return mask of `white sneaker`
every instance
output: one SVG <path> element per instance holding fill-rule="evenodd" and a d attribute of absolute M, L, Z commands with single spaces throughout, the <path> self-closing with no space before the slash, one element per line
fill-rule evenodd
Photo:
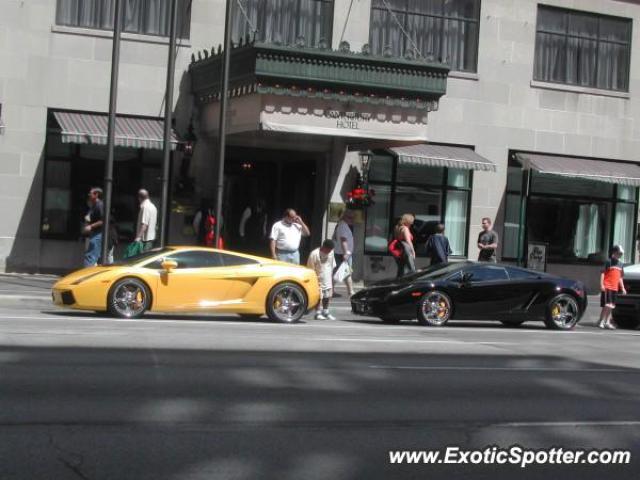
<path fill-rule="evenodd" d="M 331 314 L 327 311 L 328 312 L 323 312 L 323 316 L 328 320 L 336 320 L 336 317 Z"/>
<path fill-rule="evenodd" d="M 327 316 L 320 312 L 317 312 L 315 316 L 315 320 L 327 320 L 328 318 Z"/>

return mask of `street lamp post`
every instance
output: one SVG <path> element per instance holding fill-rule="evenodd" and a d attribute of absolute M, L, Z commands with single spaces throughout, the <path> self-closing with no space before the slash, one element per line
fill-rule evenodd
<path fill-rule="evenodd" d="M 108 256 L 109 244 L 109 235 L 112 192 L 115 137 L 115 132 L 117 101 L 118 79 L 119 64 L 120 44 L 122 25 L 122 0 L 115 0 L 114 30 L 112 52 L 110 91 L 107 140 L 107 160 L 105 165 L 104 182 L 104 203 L 101 254 L 101 263 L 106 264 Z"/>
<path fill-rule="evenodd" d="M 231 50 L 231 31 L 232 27 L 231 0 L 226 0 L 225 25 L 223 55 L 223 63 L 221 84 L 219 122 L 218 135 L 218 167 L 217 186 L 215 236 L 216 247 L 218 246 L 220 238 L 221 230 L 222 206 L 224 183 L 225 152 L 226 144 L 226 121 L 227 97 L 229 86 L 229 74 Z"/>
<path fill-rule="evenodd" d="M 170 20 L 170 36 L 165 99 L 164 131 L 163 154 L 162 185 L 160 239 L 160 247 L 164 247 L 166 242 L 168 220 L 169 216 L 168 207 L 170 166 L 171 144 L 172 118 L 175 63 L 176 54 L 177 20 L 177 14 L 178 0 L 172 0 Z"/>

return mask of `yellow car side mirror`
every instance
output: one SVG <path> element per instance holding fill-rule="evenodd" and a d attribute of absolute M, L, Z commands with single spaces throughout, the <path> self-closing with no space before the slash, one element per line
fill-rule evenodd
<path fill-rule="evenodd" d="M 161 264 L 161 266 L 167 273 L 177 268 L 178 267 L 178 263 L 176 261 L 172 260 L 163 260 Z"/>

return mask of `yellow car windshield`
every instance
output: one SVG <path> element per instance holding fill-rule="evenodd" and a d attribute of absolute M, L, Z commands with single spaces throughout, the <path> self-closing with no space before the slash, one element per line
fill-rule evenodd
<path fill-rule="evenodd" d="M 163 248 L 158 248 L 147 251 L 140 254 L 117 261 L 111 265 L 118 266 L 131 266 L 161 254 L 173 251 L 175 249 L 168 247 Z"/>

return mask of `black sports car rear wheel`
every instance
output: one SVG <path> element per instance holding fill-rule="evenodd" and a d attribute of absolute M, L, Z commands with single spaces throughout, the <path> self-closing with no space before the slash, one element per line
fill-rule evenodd
<path fill-rule="evenodd" d="M 447 323 L 451 316 L 452 312 L 452 303 L 450 297 L 443 292 L 437 291 L 432 291 L 424 294 L 418 305 L 418 321 L 421 325 L 436 326 L 441 326 Z"/>
<path fill-rule="evenodd" d="M 294 323 L 299 321 L 302 316 L 306 313 L 307 305 L 307 298 L 303 289 L 294 283 L 286 282 L 277 285 L 270 290 L 267 300 L 267 314 L 270 319 L 277 322 L 286 323 Z"/>
<path fill-rule="evenodd" d="M 548 304 L 545 320 L 546 326 L 551 329 L 562 330 L 569 330 L 575 327 L 579 319 L 580 310 L 577 302 L 573 296 L 566 294 L 560 294 L 551 299 Z"/>

